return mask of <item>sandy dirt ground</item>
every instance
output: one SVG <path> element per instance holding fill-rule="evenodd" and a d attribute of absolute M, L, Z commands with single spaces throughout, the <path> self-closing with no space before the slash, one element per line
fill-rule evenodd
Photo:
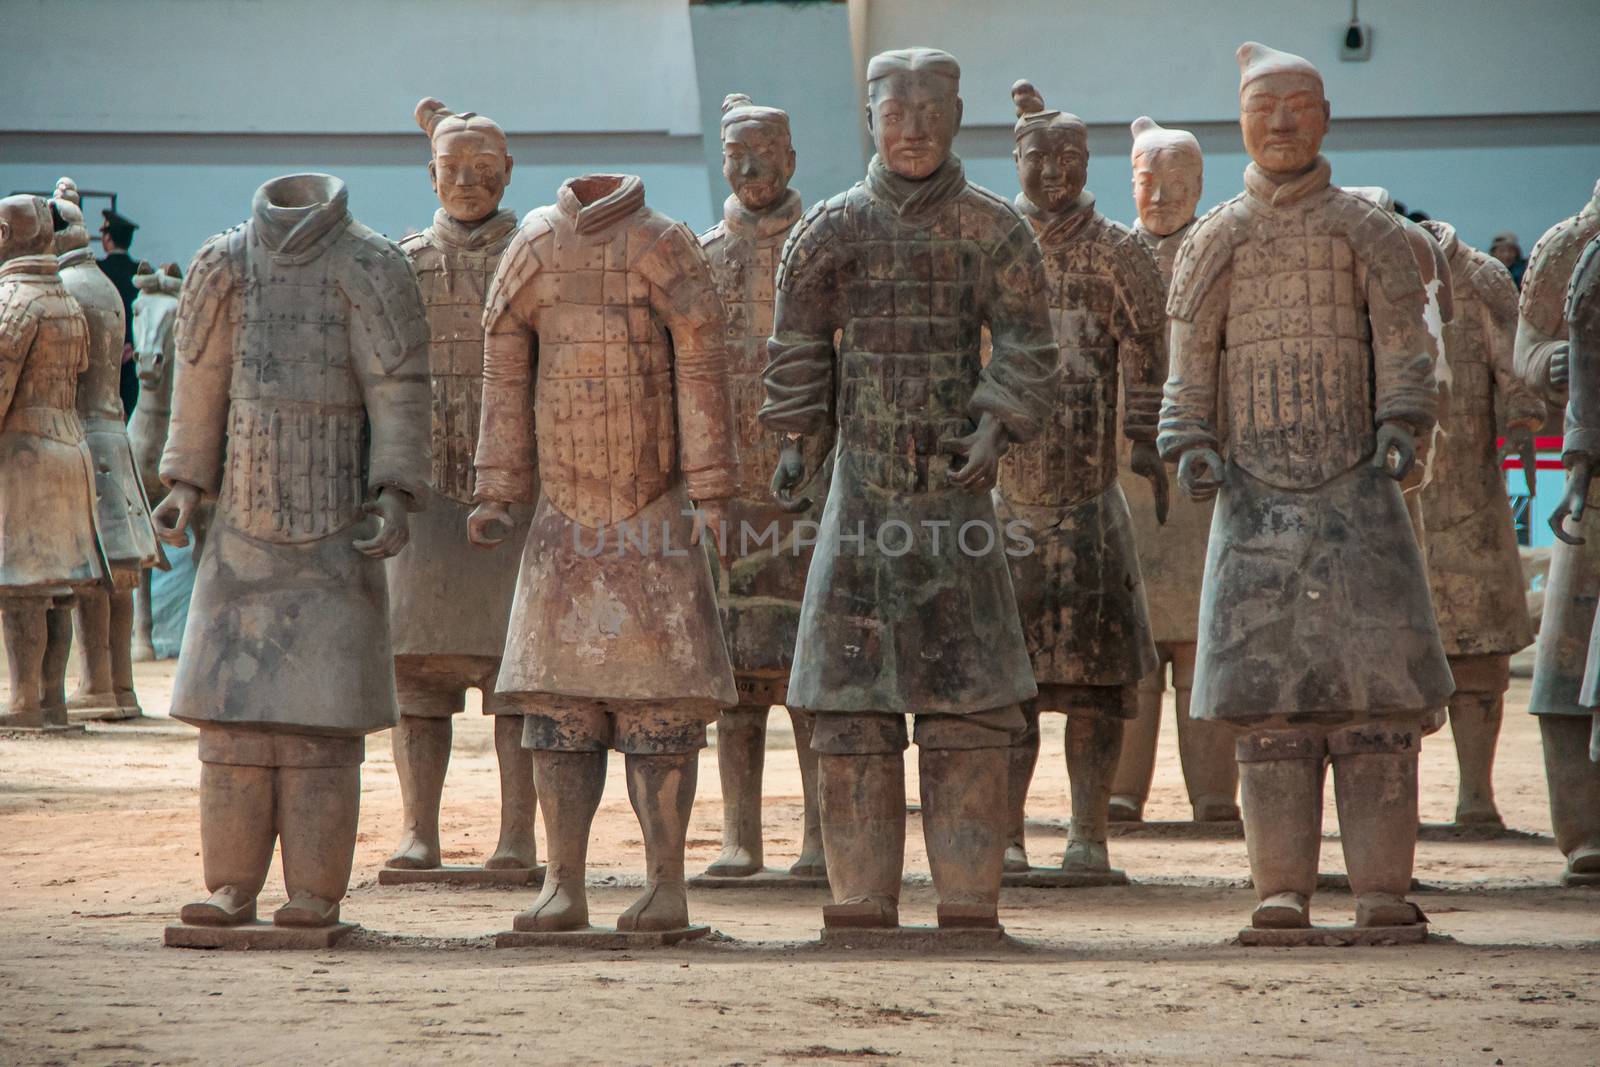
<path fill-rule="evenodd" d="M 377 886 L 377 870 L 398 837 L 400 803 L 387 734 L 371 738 L 363 779 L 361 834 L 345 917 L 364 927 L 337 951 L 226 953 L 161 948 L 161 931 L 183 902 L 201 898 L 194 730 L 164 717 L 173 664 L 140 665 L 141 695 L 155 718 L 63 738 L 0 736 L 0 1062 L 96 1064 L 413 1063 L 980 1063 L 1073 1064 L 1273 1062 L 1556 1064 L 1600 1062 L 1600 892 L 1562 889 L 1549 826 L 1536 723 L 1524 713 L 1527 681 L 1513 683 L 1496 777 L 1501 808 L 1517 835 L 1495 841 L 1425 840 L 1418 847 L 1419 902 L 1433 920 L 1434 941 L 1421 947 L 1246 949 L 1230 943 L 1252 907 L 1243 841 L 1115 837 L 1112 857 L 1135 881 L 1127 889 L 1006 891 L 1001 918 L 1020 944 L 975 955 L 934 951 L 906 956 L 818 947 L 820 890 L 690 891 L 693 915 L 720 933 L 709 942 L 663 950 L 591 953 L 493 949 L 490 936 L 530 903 L 535 891 Z M 447 862 L 480 860 L 496 839 L 496 783 L 490 721 L 470 711 L 459 718 L 443 818 Z M 612 919 L 638 891 L 641 843 L 616 758 L 591 849 L 592 908 L 598 922 Z M 766 794 L 770 864 L 787 866 L 798 850 L 799 780 L 786 715 L 773 714 Z M 1067 805 L 1060 718 L 1051 717 L 1030 807 L 1034 862 L 1058 861 Z M 688 861 L 695 872 L 718 854 L 720 805 L 714 746 L 704 753 Z M 1454 756 L 1448 729 L 1424 745 L 1423 821 L 1447 821 L 1454 805 Z M 1187 814 L 1169 714 L 1149 816 L 1160 821 Z M 903 920 L 929 923 L 934 906 L 917 816 L 912 816 Z M 1350 921 L 1350 896 L 1327 891 L 1314 902 L 1321 921 Z M 1322 869 L 1343 871 L 1332 803 Z M 266 913 L 283 898 L 276 869 L 261 902 Z M 915 796 L 915 756 L 908 760 L 908 795 Z"/>

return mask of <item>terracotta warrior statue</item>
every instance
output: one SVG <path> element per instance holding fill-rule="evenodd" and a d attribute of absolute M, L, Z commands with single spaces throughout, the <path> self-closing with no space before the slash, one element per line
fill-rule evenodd
<path fill-rule="evenodd" d="M 350 216 L 345 182 L 324 173 L 277 177 L 257 189 L 248 221 L 208 240 L 194 259 L 181 298 L 171 427 L 160 470 L 169 492 L 155 512 L 162 538 L 180 546 L 202 498 L 216 498 L 215 516 L 198 570 L 171 702 L 171 716 L 199 727 L 202 858 L 209 899 L 182 908 L 184 923 L 227 927 L 252 922 L 277 838 L 289 901 L 272 916 L 278 926 L 319 927 L 336 924 L 354 860 L 364 735 L 393 726 L 397 717 L 383 560 L 400 552 L 408 540 L 408 513 L 426 501 L 429 468 L 426 318 L 413 273 L 400 249 Z"/>
<path fill-rule="evenodd" d="M 1120 481 L 1129 500 L 1141 573 L 1160 665 L 1143 679 L 1138 690 L 1138 717 L 1127 725 L 1110 803 L 1111 821 L 1141 821 L 1153 778 L 1163 696 L 1169 671 L 1175 698 L 1179 756 L 1195 822 L 1231 822 L 1240 818 L 1236 799 L 1238 781 L 1231 731 L 1221 724 L 1195 721 L 1190 714 L 1201 583 L 1213 504 L 1178 495 L 1165 524 L 1157 524 L 1148 480 L 1131 470 L 1125 449 Z M 1164 128 L 1146 116 L 1132 123 L 1132 191 L 1138 218 L 1132 231 L 1155 255 L 1164 287 L 1169 284 L 1179 248 L 1192 228 L 1202 190 L 1203 160 L 1198 140 L 1188 131 Z"/>
<path fill-rule="evenodd" d="M 722 712 L 717 723 L 717 755 L 723 796 L 723 851 L 705 873 L 715 876 L 750 876 L 765 869 L 762 830 L 762 774 L 769 707 L 784 703 L 810 553 L 794 527 L 795 514 L 775 504 L 768 484 L 779 452 L 777 435 L 757 423 L 757 412 L 765 396 L 761 381 L 773 319 L 774 283 L 779 251 L 803 210 L 798 193 L 787 186 L 796 166 L 787 111 L 754 104 L 748 96 L 733 93 L 724 100 L 721 124 L 724 172 L 732 192 L 724 203 L 723 220 L 700 237 L 729 316 L 729 382 L 738 444 L 738 493 L 730 502 L 730 529 L 760 531 L 762 544 L 748 546 L 719 577 L 723 626 L 739 692 L 739 705 Z M 813 715 L 795 709 L 790 714 L 800 764 L 804 807 L 801 854 L 788 873 L 797 877 L 821 878 L 826 874 L 816 793 L 816 756 L 810 746 Z M 799 492 L 812 503 L 804 517 L 816 521 L 826 486 L 808 485 Z M 808 469 L 822 476 L 821 451 L 808 458 Z M 826 442 L 814 437 L 812 448 L 826 450 Z"/>
<path fill-rule="evenodd" d="M 1152 253 L 1129 229 L 1100 215 L 1086 186 L 1088 155 L 1086 125 L 1075 115 L 1048 109 L 1030 82 L 1018 81 L 1011 91 L 1017 110 L 1014 156 L 1022 189 L 1015 206 L 1032 227 L 1044 254 L 1048 303 L 1060 348 L 1061 373 L 1039 441 L 1008 453 L 1000 467 L 1001 520 L 1022 520 L 1033 532 L 1035 550 L 1008 558 L 1039 696 L 1023 705 L 1029 729 L 1011 750 L 1008 870 L 1028 870 L 1023 838 L 1024 804 L 1039 748 L 1038 717 L 1042 710 L 1067 714 L 1066 753 L 1073 813 L 1062 869 L 1078 873 L 1109 872 L 1106 831 L 1109 798 L 1126 720 L 1137 712 L 1137 684 L 1158 667 L 1127 501 L 1118 479 L 1118 423 L 1131 448 L 1130 469 L 1151 483 L 1145 494 L 1152 526 L 1166 520 L 1167 474 L 1154 445 L 1165 362 L 1163 283 Z"/>
<path fill-rule="evenodd" d="M 1178 461 L 1180 485 L 1198 499 L 1220 493 L 1204 577 L 1192 715 L 1236 727 L 1247 844 L 1257 896 L 1254 927 L 1308 928 L 1318 868 L 1325 766 L 1332 764 L 1342 842 L 1359 927 L 1416 926 L 1424 917 L 1406 898 L 1414 859 L 1419 741 L 1453 688 L 1430 602 L 1426 571 L 1398 484 L 1415 462 L 1416 439 L 1434 426 L 1437 398 L 1422 276 L 1405 230 L 1392 213 L 1330 184 L 1330 166 L 1318 152 L 1330 118 L 1320 73 L 1305 59 L 1250 42 L 1238 49 L 1242 136 L 1249 154 L 1245 191 L 1201 218 L 1178 255 L 1168 305 L 1173 359 L 1158 439 L 1165 458 Z"/>
<path fill-rule="evenodd" d="M 45 199 L 20 194 L 0 199 L 0 619 L 3 623 L 11 695 L 0 728 L 65 729 L 69 725 L 62 683 L 71 633 L 71 600 L 76 591 L 97 589 L 108 577 L 95 530 L 94 469 L 75 402 L 79 380 L 89 367 L 89 330 L 84 314 L 62 283 L 53 249 L 53 212 Z"/>
<path fill-rule="evenodd" d="M 810 209 L 790 239 L 780 267 L 762 423 L 786 436 L 772 484 L 779 497 L 793 493 L 805 478 L 807 437 L 837 435 L 835 465 L 803 603 L 789 687 L 789 705 L 818 713 L 811 746 L 818 754 L 822 828 L 834 904 L 823 910 L 827 926 L 897 927 L 905 832 L 903 752 L 909 743 L 904 714 L 915 714 L 925 834 L 942 927 L 995 927 L 1006 837 L 1008 752 L 1027 724 L 1018 705 L 1037 695 L 1004 553 L 1027 549 L 1000 529 L 990 494 L 1005 446 L 1036 438 L 1054 414 L 1059 370 L 1042 258 L 1029 226 L 1006 201 L 969 183 L 950 147 L 960 125 L 959 64 L 945 51 L 916 48 L 880 53 L 868 63 L 868 123 L 877 148 L 864 181 Z M 992 358 L 980 365 L 983 328 L 992 334 Z"/>
<path fill-rule="evenodd" d="M 570 931 L 589 927 L 584 871 L 591 825 L 604 789 L 608 749 L 625 754 L 629 796 L 643 832 L 649 885 L 617 921 L 619 931 L 667 931 L 688 927 L 684 850 L 707 723 L 737 697 L 722 636 L 713 581 L 700 536 L 708 528 L 723 547 L 724 501 L 734 494 L 736 469 L 727 368 L 727 319 L 704 255 L 690 230 L 648 207 L 640 177 L 599 173 L 571 179 L 561 185 L 556 203 L 529 213 L 505 252 L 490 288 L 485 315 L 484 385 L 470 537 L 481 546 L 503 541 L 513 505 L 537 502 L 518 578 L 497 690 L 521 708 L 550 851 L 542 894 L 515 922 L 520 931 Z"/>
<path fill-rule="evenodd" d="M 1504 455 L 1516 451 L 1529 463 L 1535 454 L 1533 434 L 1545 421 L 1545 404 L 1514 373 L 1512 356 L 1518 290 L 1500 261 L 1462 242 L 1451 225 L 1435 220 L 1420 224 L 1436 239 L 1448 264 L 1454 318 L 1444 326 L 1444 344 L 1450 372 L 1450 401 L 1441 418 L 1442 437 L 1434 449 L 1432 478 L 1421 494 L 1426 531 L 1426 557 L 1435 612 L 1456 687 L 1448 706 L 1460 775 L 1455 820 L 1459 824 L 1501 824 L 1492 788 L 1492 771 L 1509 677 L 1509 656 L 1534 642 L 1522 570 L 1502 472 Z M 1496 448 L 1502 424 L 1508 445 Z"/>
<path fill-rule="evenodd" d="M 394 734 L 394 755 L 404 809 L 402 841 L 387 863 L 393 868 L 430 869 L 441 867 L 440 802 L 452 744 L 452 716 L 464 709 L 466 688 L 480 689 L 485 713 L 493 715 L 501 792 L 500 840 L 484 868 L 532 870 L 536 865 L 535 800 L 530 755 L 521 747 L 522 721 L 514 702 L 494 692 L 519 563 L 512 552 L 487 552 L 470 544 L 467 537 L 482 394 L 483 309 L 489 284 L 518 223 L 514 212 L 499 206 L 513 167 L 502 128 L 476 113 L 455 114 L 430 97 L 417 104 L 415 117 L 433 145 L 429 174 L 441 205 L 431 226 L 400 241 L 417 274 L 430 326 L 432 480 L 427 505 L 411 524 L 411 550 L 387 561 L 391 628 L 400 719 Z M 528 528 L 524 510 L 510 534 L 520 546 Z"/>
<path fill-rule="evenodd" d="M 1568 335 L 1569 399 L 1566 411 L 1563 461 L 1570 471 L 1567 490 L 1550 522 L 1558 538 L 1570 545 L 1573 536 L 1563 527 L 1566 516 L 1580 522 L 1587 505 L 1588 491 L 1600 453 L 1600 235 L 1588 241 L 1571 276 L 1565 311 Z M 1591 759 L 1600 763 L 1600 653 L 1593 634 L 1579 702 L 1595 711 L 1590 750 Z"/>
<path fill-rule="evenodd" d="M 1539 720 L 1556 843 L 1566 857 L 1563 884 L 1600 885 L 1600 769 L 1587 759 L 1591 711 L 1578 700 L 1600 592 L 1600 530 L 1595 510 L 1566 508 L 1576 520 L 1570 533 L 1582 541 L 1575 545 L 1565 537 L 1553 547 L 1528 708 Z M 1576 263 L 1585 246 L 1600 233 L 1600 185 L 1581 211 L 1551 228 L 1533 248 L 1521 290 L 1514 357 L 1517 374 L 1553 407 L 1567 405 L 1570 356 L 1565 301 Z"/>
<path fill-rule="evenodd" d="M 135 467 L 120 394 L 125 314 L 120 293 L 95 262 L 81 211 L 77 186 L 69 177 L 58 180 L 52 205 L 61 224 L 54 237 L 62 284 L 81 307 L 89 328 L 90 364 L 78 383 L 76 405 L 94 463 L 97 510 L 95 527 L 111 577 L 111 586 L 80 589 L 75 607 L 82 676 L 78 691 L 68 699 L 68 709 L 84 719 L 125 719 L 142 714 L 134 689 L 131 654 L 134 592 L 145 572 L 164 563 L 150 518 L 150 509 Z"/>
<path fill-rule="evenodd" d="M 127 426 L 136 469 L 147 500 L 157 504 L 167 491 L 160 481 L 159 466 L 170 420 L 173 371 L 176 351 L 176 315 L 183 278 L 179 264 L 169 263 L 156 270 L 142 261 L 132 279 L 137 292 L 133 305 L 133 343 L 140 385 L 139 399 Z M 151 570 L 140 571 L 139 585 L 134 594 L 132 658 L 135 662 L 154 660 L 157 654 L 152 639 Z M 204 512 L 191 526 L 197 555 L 204 541 Z"/>

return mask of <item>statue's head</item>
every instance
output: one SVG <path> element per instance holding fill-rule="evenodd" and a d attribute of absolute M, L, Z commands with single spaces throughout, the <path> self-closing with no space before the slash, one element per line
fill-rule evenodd
<path fill-rule="evenodd" d="M 1133 196 L 1140 222 L 1150 233 L 1164 237 L 1181 229 L 1193 219 L 1202 191 L 1203 161 L 1198 140 L 1188 131 L 1164 128 L 1148 117 L 1142 115 L 1129 126 L 1134 139 L 1131 154 Z"/>
<path fill-rule="evenodd" d="M 959 94 L 960 65 L 951 54 L 931 48 L 912 48 L 885 52 L 873 57 L 867 68 L 868 93 L 867 120 L 878 155 L 890 170 L 909 179 L 919 180 L 931 176 L 947 159 L 961 122 L 962 104 Z"/>
<path fill-rule="evenodd" d="M 513 159 L 508 153 L 506 135 L 499 125 L 487 118 L 472 112 L 454 114 L 435 98 L 425 98 L 416 106 L 415 115 L 418 125 L 429 135 L 432 149 L 429 172 L 433 187 L 445 212 L 457 221 L 469 224 L 483 220 L 496 211 L 511 177 Z"/>
<path fill-rule="evenodd" d="M 722 105 L 721 136 L 724 175 L 739 202 L 750 211 L 760 211 L 777 203 L 783 196 L 794 173 L 796 158 L 792 145 L 788 112 L 780 109 L 755 105 L 746 94 L 727 95 Z"/>
<path fill-rule="evenodd" d="M 57 180 L 49 205 L 52 215 L 54 253 L 59 256 L 89 245 L 90 238 L 81 209 L 81 196 L 74 180 L 64 176 Z"/>
<path fill-rule="evenodd" d="M 1010 93 L 1018 115 L 1014 130 L 1016 142 L 1013 153 L 1021 186 L 1029 201 L 1045 212 L 1060 211 L 1074 203 L 1086 185 L 1089 155 L 1086 124 L 1073 114 L 1045 108 L 1042 96 L 1028 80 L 1017 80 Z"/>
<path fill-rule="evenodd" d="M 51 253 L 53 241 L 53 216 L 48 204 L 43 198 L 27 194 L 19 194 L 0 199 L 0 262 L 21 256 Z"/>
<path fill-rule="evenodd" d="M 1320 73 L 1308 60 L 1255 42 L 1245 42 L 1236 53 L 1241 72 L 1240 95 L 1240 123 L 1245 147 L 1252 160 L 1264 170 L 1283 174 L 1305 171 L 1316 159 L 1329 124 L 1330 110 Z"/>

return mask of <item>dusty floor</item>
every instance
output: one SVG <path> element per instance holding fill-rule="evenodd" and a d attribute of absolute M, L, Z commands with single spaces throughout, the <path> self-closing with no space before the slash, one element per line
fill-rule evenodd
<path fill-rule="evenodd" d="M 300 954 L 216 953 L 162 949 L 160 928 L 200 892 L 193 730 L 162 717 L 63 739 L 0 736 L 0 1063 L 317 1063 L 564 1062 L 647 1063 L 920 1062 L 1079 1064 L 1267 1061 L 1486 1064 L 1594 1063 L 1600 1059 L 1600 892 L 1559 889 L 1560 858 L 1550 839 L 1536 724 L 1523 713 L 1527 682 L 1514 683 L 1496 775 L 1501 807 L 1518 836 L 1493 842 L 1423 841 L 1416 875 L 1431 887 L 1416 897 L 1434 921 L 1434 943 L 1414 948 L 1247 950 L 1229 944 L 1252 904 L 1243 842 L 1118 837 L 1112 856 L 1137 882 L 1131 888 L 1084 891 L 1007 890 L 1001 917 L 1024 946 L 982 955 L 891 956 L 817 948 L 819 891 L 693 892 L 691 909 L 727 939 L 661 951 L 588 954 L 492 949 L 489 939 L 535 892 L 376 886 L 376 870 L 396 840 L 400 802 L 386 734 L 369 742 L 356 873 L 344 913 L 366 929 L 337 951 Z M 496 787 L 489 721 L 473 713 L 460 717 L 444 809 L 447 861 L 479 859 L 495 840 Z M 633 898 L 642 857 L 616 760 L 592 850 L 595 918 L 609 920 Z M 767 791 L 769 863 L 786 865 L 796 853 L 800 787 L 785 715 L 773 715 Z M 1059 857 L 1066 790 L 1059 719 L 1053 719 L 1032 799 L 1034 861 Z M 1444 821 L 1454 807 L 1454 754 L 1447 730 L 1424 746 L 1424 821 Z M 705 752 L 689 853 L 693 871 L 717 854 L 720 813 L 714 747 Z M 1149 817 L 1175 819 L 1187 811 L 1169 725 Z M 932 897 L 914 816 L 903 915 L 908 922 L 931 921 Z M 142 665 L 140 687 L 148 710 L 165 708 L 173 666 Z M 1325 892 L 1315 902 L 1323 920 L 1349 920 L 1349 895 Z M 1336 836 L 1325 841 L 1324 870 L 1343 870 Z M 282 895 L 275 872 L 262 903 L 268 911 Z"/>

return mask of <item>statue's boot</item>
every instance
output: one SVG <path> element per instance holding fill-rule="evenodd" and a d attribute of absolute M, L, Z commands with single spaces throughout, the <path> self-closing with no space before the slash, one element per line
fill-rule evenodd
<path fill-rule="evenodd" d="M 1553 829 L 1558 847 L 1567 859 L 1561 882 L 1566 885 L 1600 885 L 1600 765 L 1588 759 L 1590 718 L 1577 716 L 1541 715 L 1538 719 L 1540 725 Z"/>
<path fill-rule="evenodd" d="M 1007 750 L 1006 778 L 1008 785 L 1006 793 L 1006 840 L 1003 856 L 1003 870 L 1009 872 L 1026 872 L 1032 868 L 1026 849 L 1026 802 L 1040 749 L 1037 708 L 1024 705 L 1024 713 L 1028 723 L 1027 729 L 1013 741 Z"/>
<path fill-rule="evenodd" d="M 643 894 L 620 915 L 616 925 L 619 930 L 651 931 L 680 929 L 689 925 L 685 875 L 685 846 L 697 784 L 698 752 L 626 756 L 626 773 L 630 800 L 644 837 L 647 885 Z"/>
<path fill-rule="evenodd" d="M 1007 837 L 1007 815 L 1002 804 L 1007 795 L 1007 770 L 1011 748 L 955 749 L 919 749 L 919 775 L 925 839 L 933 881 L 938 897 L 937 914 L 940 927 L 998 927 L 997 909 Z"/>
<path fill-rule="evenodd" d="M 826 927 L 898 927 L 898 899 L 903 868 L 906 818 L 903 752 L 851 755 L 819 754 L 819 799 L 829 881 L 835 902 L 822 910 Z"/>
<path fill-rule="evenodd" d="M 7 712 L 0 720 L 0 725 L 36 727 L 45 725 L 43 669 L 49 640 L 50 599 L 43 597 L 16 597 L 0 601 L 0 625 L 3 629 L 11 693 Z"/>
<path fill-rule="evenodd" d="M 80 654 L 80 686 L 66 701 L 68 709 L 112 708 L 117 707 L 110 646 L 110 595 L 103 586 L 81 588 L 76 597 L 77 642 Z"/>
<path fill-rule="evenodd" d="M 275 768 L 201 762 L 200 819 L 204 881 L 210 896 L 205 901 L 183 905 L 179 915 L 183 923 L 212 926 L 237 925 L 254 921 L 257 916 L 256 900 L 269 871 L 275 837 Z"/>
<path fill-rule="evenodd" d="M 131 646 L 131 657 L 134 662 L 147 662 L 156 660 L 156 652 L 153 645 L 152 579 L 153 571 L 144 568 L 140 573 L 138 586 L 134 595 L 134 622 Z"/>
<path fill-rule="evenodd" d="M 724 710 L 719 716 L 717 727 L 717 758 L 723 805 L 723 841 L 721 855 L 706 870 L 706 874 L 720 876 L 747 876 L 759 872 L 764 867 L 764 850 L 762 836 L 762 787 L 767 724 L 770 709 L 766 707 L 741 706 Z"/>
<path fill-rule="evenodd" d="M 1220 722 L 1193 719 L 1190 715 L 1191 688 L 1175 688 L 1179 753 L 1194 820 L 1198 822 L 1238 822 L 1240 811 L 1236 798 L 1239 784 L 1239 772 L 1235 757 L 1235 738 L 1233 729 Z"/>
<path fill-rule="evenodd" d="M 531 908 L 515 917 L 517 930 L 557 931 L 583 929 L 589 925 L 585 880 L 587 851 L 593 819 L 600 803 L 606 779 L 607 751 L 568 752 L 534 749 L 531 754 L 535 787 L 540 798 L 548 851 L 546 872 L 541 892 Z"/>
<path fill-rule="evenodd" d="M 1108 803 L 1108 818 L 1110 822 L 1141 822 L 1154 776 L 1166 671 L 1163 667 L 1146 676 L 1137 685 L 1137 716 L 1125 723 L 1122 745 Z"/>
<path fill-rule="evenodd" d="M 533 869 L 538 863 L 536 832 L 537 793 L 534 785 L 531 752 L 521 746 L 524 719 L 518 714 L 496 714 L 494 718 L 494 735 L 500 786 L 500 823 L 499 838 L 494 852 L 482 865 L 487 869 Z"/>
<path fill-rule="evenodd" d="M 120 590 L 111 594 L 109 602 L 110 613 L 108 623 L 112 683 L 118 709 L 143 714 L 135 690 L 132 664 L 133 590 Z"/>
<path fill-rule="evenodd" d="M 789 712 L 794 733 L 803 793 L 803 827 L 800 855 L 788 872 L 796 877 L 823 878 L 828 876 L 822 835 L 820 809 L 818 797 L 818 755 L 810 746 L 815 724 L 815 714 L 790 708 Z"/>
<path fill-rule="evenodd" d="M 1252 925 L 1259 928 L 1302 928 L 1311 926 L 1309 904 L 1316 885 L 1321 838 L 1325 743 L 1314 732 L 1294 730 L 1261 730 L 1244 735 L 1237 741 L 1236 754 L 1240 774 L 1246 844 L 1258 904 L 1252 917 Z"/>
<path fill-rule="evenodd" d="M 1406 899 L 1413 873 L 1418 820 L 1418 761 L 1421 737 L 1420 723 L 1390 721 L 1362 723 L 1331 732 L 1326 743 L 1332 764 L 1342 847 L 1352 892 L 1356 900 L 1356 924 L 1363 927 L 1412 925 L 1426 921 L 1420 909 Z"/>
<path fill-rule="evenodd" d="M 68 723 L 68 704 L 66 694 L 66 677 L 73 638 L 74 596 L 55 598 L 51 603 L 46 617 L 47 641 L 41 673 L 43 718 L 47 725 L 64 725 Z"/>
<path fill-rule="evenodd" d="M 273 923 L 279 926 L 324 927 L 339 922 L 339 904 L 348 889 L 356 843 L 360 798 L 360 766 L 278 767 L 277 818 L 285 886 L 290 900 L 273 914 Z"/>
<path fill-rule="evenodd" d="M 402 714 L 392 734 L 393 755 L 402 798 L 403 824 L 401 843 L 385 863 L 388 867 L 406 869 L 436 869 L 441 865 L 440 804 L 452 746 L 453 724 L 450 716 L 422 716 Z"/>
<path fill-rule="evenodd" d="M 1494 798 L 1492 773 L 1503 716 L 1503 692 L 1470 692 L 1458 690 L 1450 698 L 1448 711 L 1459 771 L 1458 799 L 1454 817 L 1456 823 L 1497 826 L 1504 825 Z"/>
<path fill-rule="evenodd" d="M 1107 840 L 1108 811 L 1111 782 L 1115 776 L 1124 733 L 1124 720 L 1109 715 L 1071 713 L 1067 715 L 1066 755 L 1072 808 L 1068 840 L 1062 863 L 1063 870 L 1078 872 L 1105 872 L 1110 870 Z"/>

